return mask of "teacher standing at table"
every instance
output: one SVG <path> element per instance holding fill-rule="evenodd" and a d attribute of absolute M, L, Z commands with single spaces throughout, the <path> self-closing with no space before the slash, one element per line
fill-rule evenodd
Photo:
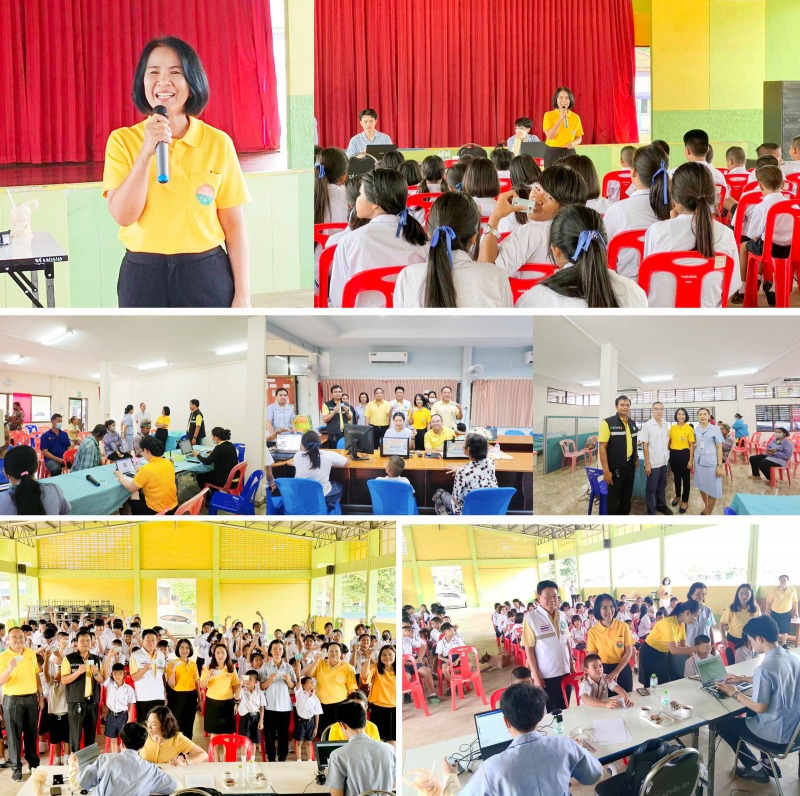
<path fill-rule="evenodd" d="M 133 90 L 134 105 L 147 119 L 134 126 L 112 131 L 106 147 L 103 189 L 111 215 L 121 228 L 120 237 L 127 251 L 120 269 L 117 287 L 119 307 L 241 308 L 250 306 L 249 256 L 242 205 L 251 201 L 230 136 L 197 119 L 209 101 L 209 84 L 198 54 L 189 44 L 173 36 L 152 40 L 144 48 L 135 71 Z M 168 175 L 160 172 L 155 151 L 162 143 L 168 147 Z"/>
<path fill-rule="evenodd" d="M 684 678 L 685 657 L 701 650 L 699 646 L 690 646 L 686 640 L 686 626 L 695 622 L 700 615 L 701 605 L 696 600 L 690 599 L 682 603 L 677 603 L 671 615 L 656 622 L 641 647 L 639 665 L 639 682 L 644 686 L 649 686 L 650 677 L 655 674 L 660 684 Z"/>
<path fill-rule="evenodd" d="M 562 86 L 557 88 L 552 101 L 553 110 L 547 112 L 544 116 L 543 125 L 545 136 L 545 142 L 548 147 L 545 157 L 545 168 L 555 164 L 559 160 L 574 153 L 574 148 L 580 144 L 584 133 L 580 117 L 571 110 L 575 103 L 574 95 L 569 88 Z"/>

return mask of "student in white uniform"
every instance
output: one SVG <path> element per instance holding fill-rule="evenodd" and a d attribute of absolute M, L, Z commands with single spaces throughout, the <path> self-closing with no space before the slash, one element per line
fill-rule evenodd
<path fill-rule="evenodd" d="M 704 131 L 699 129 L 688 130 L 683 137 L 685 149 L 685 156 L 687 161 L 701 163 L 711 174 L 714 184 L 728 192 L 728 186 L 723 174 L 710 163 L 706 159 L 710 147 L 708 134 Z M 724 203 L 725 210 L 729 210 L 735 203 L 728 195 Z M 719 198 L 719 191 L 715 189 L 715 199 Z M 714 206 L 719 203 L 715 201 Z"/>
<path fill-rule="evenodd" d="M 746 167 L 746 152 L 742 147 L 736 146 L 731 146 L 726 151 L 726 166 L 728 170 L 727 174 L 746 174 L 748 171 Z"/>
<path fill-rule="evenodd" d="M 510 164 L 514 155 L 510 150 L 500 145 L 491 152 L 490 159 L 496 170 L 499 179 L 506 179 L 510 180 Z"/>
<path fill-rule="evenodd" d="M 474 261 L 472 254 L 475 250 L 480 221 L 479 210 L 471 198 L 462 193 L 453 192 L 444 194 L 435 201 L 429 217 L 429 228 L 432 234 L 427 263 L 408 265 L 397 277 L 393 302 L 395 307 L 461 308 L 484 307 L 508 308 L 513 306 L 512 293 L 506 272 L 494 264 Z"/>
<path fill-rule="evenodd" d="M 293 462 L 295 469 L 295 478 L 308 479 L 320 483 L 328 510 L 332 511 L 343 494 L 343 488 L 340 482 L 330 480 L 330 472 L 332 467 L 346 467 L 349 459 L 334 451 L 320 450 L 321 443 L 319 434 L 314 429 L 305 432 L 301 438 L 300 451 L 295 455 Z"/>
<path fill-rule="evenodd" d="M 631 173 L 632 163 L 636 147 L 629 145 L 621 147 L 620 154 L 620 167 L 619 171 Z M 607 185 L 608 199 L 609 204 L 613 204 L 625 198 L 620 196 L 621 183 L 615 180 L 610 180 Z M 628 190 L 627 196 L 631 195 L 632 191 Z"/>
<path fill-rule="evenodd" d="M 631 179 L 635 190 L 628 198 L 611 205 L 604 215 L 604 221 L 609 241 L 623 232 L 634 230 L 645 230 L 658 220 L 669 220 L 672 207 L 670 192 L 668 169 L 668 159 L 660 149 L 651 144 L 637 149 L 633 157 L 633 164 L 631 168 Z M 630 249 L 622 249 L 618 256 L 616 268 L 617 273 L 635 280 L 638 276 L 640 258 L 637 251 Z"/>
<path fill-rule="evenodd" d="M 789 150 L 790 161 L 784 161 L 781 167 L 782 171 L 785 176 L 800 172 L 800 136 L 797 136 L 792 139 Z"/>
<path fill-rule="evenodd" d="M 358 217 L 355 207 L 361 188 L 362 175 L 355 175 L 347 179 L 344 186 L 347 215 L 346 219 L 348 226 L 344 229 L 328 236 L 325 246 L 326 249 L 336 245 L 347 235 L 351 232 L 364 226 L 369 223 L 369 219 L 363 219 Z"/>
<path fill-rule="evenodd" d="M 532 188 L 541 174 L 541 170 L 536 162 L 530 155 L 522 154 L 512 159 L 509 169 L 509 175 L 514 191 L 522 198 L 530 198 Z M 499 233 L 510 232 L 528 222 L 528 214 L 525 210 L 511 214 L 501 219 L 498 226 Z"/>
<path fill-rule="evenodd" d="M 337 247 L 332 266 L 330 295 L 332 306 L 341 307 L 345 283 L 356 274 L 370 269 L 424 262 L 428 256 L 428 241 L 424 229 L 406 208 L 408 192 L 406 181 L 400 172 L 392 169 L 378 169 L 363 175 L 360 194 L 356 204 L 356 212 L 359 218 L 369 218 L 369 224 L 347 235 Z M 383 298 L 367 294 L 359 297 L 357 303 L 359 307 L 383 307 Z"/>
<path fill-rule="evenodd" d="M 315 164 L 314 208 L 314 224 L 341 223 L 347 222 L 348 215 L 344 185 L 347 179 L 347 170 L 348 162 L 345 153 L 336 147 L 321 150 Z"/>
<path fill-rule="evenodd" d="M 584 205 L 587 197 L 587 188 L 583 179 L 575 172 L 561 165 L 555 165 L 543 171 L 531 190 L 531 199 L 534 203 L 534 208 L 528 215 L 528 223 L 515 230 L 500 244 L 499 222 L 516 211 L 511 202 L 517 194 L 513 190 L 501 194 L 485 228 L 481 239 L 479 260 L 496 263 L 505 269 L 508 276 L 512 277 L 526 263 L 549 263 L 550 245 L 550 224 L 563 206 L 570 205 Z"/>
<path fill-rule="evenodd" d="M 646 294 L 635 282 L 608 269 L 605 232 L 602 219 L 596 211 L 577 205 L 564 207 L 558 214 L 550 227 L 550 245 L 553 257 L 560 270 L 526 292 L 517 302 L 517 308 L 567 307 L 618 308 L 647 307 Z"/>
<path fill-rule="evenodd" d="M 728 296 L 724 296 L 724 302 L 741 287 L 741 276 L 735 266 L 738 258 L 738 252 L 732 230 L 713 219 L 714 187 L 712 178 L 706 167 L 698 163 L 685 163 L 676 169 L 672 182 L 672 196 L 677 217 L 650 225 L 645 236 L 644 258 L 657 252 L 676 252 L 695 251 L 704 257 L 712 257 L 717 253 L 729 255 L 733 259 L 734 265 Z M 656 273 L 651 280 L 648 298 L 650 307 L 673 307 L 675 300 L 675 280 L 671 275 Z M 703 282 L 701 294 L 701 307 L 720 308 L 722 275 L 714 273 L 706 276 Z"/>
<path fill-rule="evenodd" d="M 445 166 L 442 158 L 433 154 L 423 159 L 421 164 L 422 178 L 419 184 L 417 194 L 432 193 L 443 193 L 449 191 L 449 187 L 445 178 Z"/>
<path fill-rule="evenodd" d="M 480 211 L 480 215 L 486 217 L 491 215 L 496 203 L 496 198 L 500 192 L 500 185 L 497 172 L 491 160 L 484 158 L 472 158 L 467 165 L 462 182 L 462 189 L 465 194 L 472 197 Z"/>
<path fill-rule="evenodd" d="M 609 200 L 601 196 L 601 186 L 594 163 L 587 155 L 574 155 L 564 160 L 564 165 L 576 172 L 583 178 L 587 186 L 587 196 L 586 207 L 594 210 L 602 216 L 610 206 Z"/>

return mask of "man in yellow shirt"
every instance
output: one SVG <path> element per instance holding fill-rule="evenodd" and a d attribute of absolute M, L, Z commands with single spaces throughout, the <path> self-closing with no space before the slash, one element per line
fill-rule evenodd
<path fill-rule="evenodd" d="M 431 414 L 436 413 L 441 416 L 444 426 L 455 430 L 456 423 L 463 418 L 463 408 L 456 402 L 452 401 L 452 389 L 448 386 L 441 387 L 441 399 L 435 402 L 431 408 Z"/>
<path fill-rule="evenodd" d="M 7 649 L 0 654 L 0 688 L 3 692 L 3 707 L 9 751 L 9 762 L 12 769 L 12 782 L 22 782 L 21 744 L 23 734 L 28 740 L 25 745 L 25 757 L 30 769 L 39 767 L 40 761 L 37 751 L 37 728 L 39 711 L 44 706 L 38 660 L 33 650 L 26 648 L 24 634 L 20 627 L 12 627 L 7 636 Z"/>
<path fill-rule="evenodd" d="M 375 388 L 373 400 L 368 403 L 365 410 L 365 416 L 367 423 L 373 427 L 374 442 L 376 449 L 379 448 L 382 439 L 389 426 L 389 418 L 391 410 L 391 404 L 385 400 L 382 388 Z"/>
<path fill-rule="evenodd" d="M 425 451 L 429 453 L 432 452 L 443 452 L 444 440 L 451 440 L 455 439 L 455 432 L 450 428 L 444 427 L 443 420 L 440 414 L 433 414 L 431 417 L 431 428 L 425 433 L 424 442 Z"/>

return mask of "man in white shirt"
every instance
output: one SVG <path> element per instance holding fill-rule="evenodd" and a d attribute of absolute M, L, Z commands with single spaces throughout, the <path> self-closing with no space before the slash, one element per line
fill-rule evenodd
<path fill-rule="evenodd" d="M 141 431 L 141 422 L 144 420 L 151 421 L 150 413 L 146 410 L 146 405 L 143 401 L 139 406 L 139 411 L 135 413 L 134 420 L 137 427 Z"/>
<path fill-rule="evenodd" d="M 400 386 L 396 386 L 394 391 L 395 395 L 395 399 L 390 402 L 390 417 L 393 417 L 396 412 L 402 413 L 407 422 L 411 406 L 410 402 L 404 398 L 404 387 Z"/>
<path fill-rule="evenodd" d="M 359 120 L 362 127 L 362 132 L 352 137 L 348 145 L 346 153 L 349 158 L 366 151 L 367 146 L 372 145 L 393 145 L 391 138 L 387 134 L 377 131 L 376 127 L 377 123 L 377 112 L 369 107 L 361 111 L 359 115 Z"/>
<path fill-rule="evenodd" d="M 693 129 L 684 134 L 685 156 L 687 161 L 701 163 L 707 167 L 711 173 L 715 185 L 726 191 L 726 198 L 722 206 L 728 211 L 735 204 L 734 200 L 728 196 L 728 185 L 723 174 L 710 163 L 705 160 L 710 146 L 708 134 L 704 131 L 699 129 Z M 717 199 L 721 193 L 718 189 Z"/>
<path fill-rule="evenodd" d="M 452 390 L 450 386 L 441 387 L 441 399 L 435 402 L 431 408 L 431 414 L 440 414 L 444 427 L 455 429 L 456 423 L 463 418 L 463 411 L 461 406 L 456 402 L 452 401 Z"/>
<path fill-rule="evenodd" d="M 643 444 L 643 448 L 646 478 L 646 502 L 648 515 L 654 515 L 658 512 L 667 515 L 673 514 L 666 501 L 666 489 L 668 465 L 668 427 L 663 418 L 664 408 L 662 403 L 657 402 L 652 405 L 652 416 L 643 426 L 639 434 L 639 438 Z"/>

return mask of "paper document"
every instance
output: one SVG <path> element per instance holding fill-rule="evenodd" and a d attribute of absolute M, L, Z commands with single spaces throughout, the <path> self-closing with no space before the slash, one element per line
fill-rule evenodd
<path fill-rule="evenodd" d="M 185 787 L 190 788 L 203 787 L 216 788 L 214 776 L 210 774 L 187 774 L 185 777 Z"/>
<path fill-rule="evenodd" d="M 624 719 L 614 719 L 594 720 L 593 725 L 595 741 L 599 744 L 609 744 L 620 743 L 633 739 L 625 725 Z"/>

